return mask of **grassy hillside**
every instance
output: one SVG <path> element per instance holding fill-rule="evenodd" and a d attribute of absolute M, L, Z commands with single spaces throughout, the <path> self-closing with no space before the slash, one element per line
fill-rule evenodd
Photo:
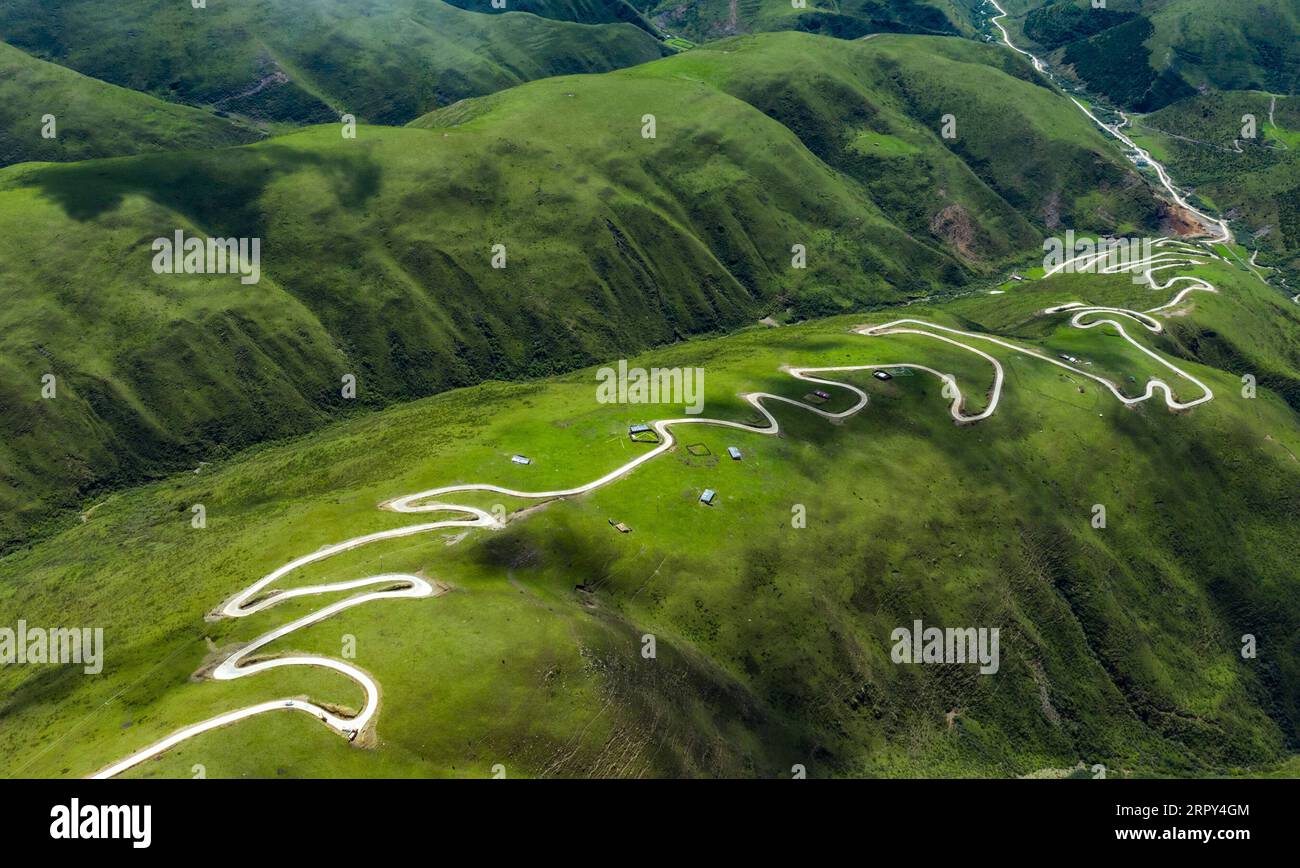
<path fill-rule="evenodd" d="M 1011 15 L 1007 23 L 1015 38 L 1050 55 L 1051 61 L 1069 67 L 1083 84 L 1117 104 L 1140 111 L 1152 111 L 1207 88 L 1223 90 L 1259 90 L 1293 95 L 1300 84 L 1300 9 L 1293 0 L 1255 0 L 1227 3 L 1216 0 L 1110 0 L 1103 9 L 1093 9 L 1089 0 L 1010 0 L 1002 4 Z"/>
<path fill-rule="evenodd" d="M 969 264 L 994 263 L 1038 243 L 1044 229 L 1088 225 L 1128 232 L 1153 227 L 1160 215 L 1150 192 L 1116 155 L 1108 142 L 1075 108 L 1046 86 L 1020 59 L 994 47 L 945 37 L 882 37 L 854 45 L 806 36 L 766 36 L 728 41 L 710 52 L 697 51 L 647 68 L 656 72 L 704 78 L 784 123 L 823 161 L 861 182 L 891 218 L 914 235 L 934 237 Z M 952 114 L 954 138 L 943 138 L 943 117 Z M 806 73 L 790 77 L 784 71 L 801 63 Z"/>
<path fill-rule="evenodd" d="M 751 32 L 795 30 L 854 40 L 870 33 L 898 33 L 965 34 L 970 32 L 969 7 L 976 0 L 809 0 L 803 8 L 796 8 L 787 0 L 695 0 L 652 0 L 647 4 L 649 16 L 661 29 L 697 41 L 704 41 Z"/>
<path fill-rule="evenodd" d="M 1300 270 L 1300 97 L 1279 97 L 1259 92 L 1210 93 L 1178 102 L 1154 113 L 1133 118 L 1135 138 L 1168 166 L 1181 183 L 1193 189 L 1198 196 L 1234 221 L 1241 238 L 1260 250 L 1262 262 Z M 1247 114 L 1255 118 L 1256 136 L 1252 139 L 1242 136 Z"/>
<path fill-rule="evenodd" d="M 321 123 L 348 112 L 367 122 L 402 123 L 441 105 L 545 76 L 602 71 L 654 59 L 667 52 L 646 30 L 629 23 L 589 25 L 519 13 L 488 15 L 463 10 L 436 0 L 251 0 L 247 2 L 210 2 L 204 10 L 168 0 L 125 0 L 108 5 L 93 0 L 15 0 L 0 6 L 0 32 L 9 43 L 95 78 L 176 101 L 211 107 L 252 118 L 297 123 Z"/>
<path fill-rule="evenodd" d="M 209 148 L 246 143 L 262 137 L 263 133 L 251 126 L 186 106 L 180 106 L 93 79 L 30 56 L 13 47 L 0 42 L 0 166 L 27 161 L 68 161 L 162 150 Z M 42 134 L 44 116 L 55 115 L 54 138 L 45 138 Z"/>
<path fill-rule="evenodd" d="M 989 346 L 1008 369 L 999 412 L 977 425 L 953 425 L 936 381 L 920 374 L 882 383 L 862 374 L 844 376 L 871 393 L 867 410 L 837 426 L 779 404 L 780 438 L 702 428 L 683 433 L 683 446 L 595 493 L 519 512 L 528 502 L 485 494 L 456 499 L 513 513 L 505 530 L 445 531 L 362 548 L 284 578 L 282 588 L 405 569 L 448 584 L 446 596 L 367 603 L 293 634 L 267 649 L 339 656 L 343 636 L 356 637 L 356 661 L 384 688 L 374 747 L 350 746 L 306 715 L 276 713 L 207 734 L 129 773 L 133 776 L 190 776 L 196 762 L 212 777 L 342 775 L 487 777 L 498 763 L 512 776 L 788 775 L 797 762 L 813 776 L 1016 775 L 1101 762 L 1110 776 L 1286 774 L 1300 741 L 1296 509 L 1300 482 L 1298 415 L 1281 393 L 1300 382 L 1298 309 L 1236 268 L 1217 263 L 1198 269 L 1221 293 L 1197 293 L 1170 322 L 1176 332 L 1143 343 L 1185 364 L 1216 391 L 1214 401 L 1180 414 L 1153 402 L 1125 410 L 1106 391 L 1036 360 Z M 112 497 L 58 537 L 0 559 L 0 621 L 103 625 L 108 642 L 103 675 L 15 666 L 0 672 L 0 761 L 5 775 L 84 775 L 192 721 L 255 702 L 296 695 L 355 709 L 359 693 L 331 671 L 289 667 L 227 683 L 189 677 L 228 650 L 323 604 L 319 597 L 288 602 L 245 620 L 204 621 L 213 606 L 289 558 L 356 534 L 413 522 L 375 509 L 380 500 L 438 485 L 479 480 L 536 490 L 585 482 L 646 448 L 627 442 L 627 422 L 680 414 L 682 408 L 597 404 L 591 370 L 539 382 L 475 386 L 354 420 Z M 953 373 L 977 408 L 992 372 L 982 359 L 916 335 L 869 339 L 846 333 L 859 316 L 684 343 L 633 360 L 633 364 L 704 367 L 707 415 L 744 420 L 753 414 L 735 393 L 760 389 L 798 398 L 805 392 L 779 366 L 922 362 Z M 1067 300 L 1146 307 L 1166 299 L 1123 278 L 1073 274 L 907 313 L 1006 336 L 1052 354 L 1066 350 L 1140 384 L 1151 363 L 1104 328 L 1077 330 L 1038 311 Z M 926 624 L 999 626 L 1002 668 L 985 677 L 966 666 L 898 666 L 889 659 L 891 629 L 920 617 Z M 1240 396 L 1240 375 L 1268 364 L 1278 375 L 1251 400 Z M 207 505 L 207 529 L 189 527 L 190 504 Z M 1241 634 L 1256 635 L 1261 655 L 1242 659 Z M 1257 358 L 1202 353 L 1234 343 Z M 1096 503 L 1109 508 L 1106 528 L 1089 525 Z M 720 492 L 712 509 L 695 502 L 704 486 Z M 657 637 L 656 659 L 640 656 L 645 633 Z M 807 527 L 790 526 L 793 505 L 806 507 Z M 743 449 L 744 461 L 718 460 L 729 444 Z M 615 534 L 608 519 L 626 521 L 633 533 Z"/>
<path fill-rule="evenodd" d="M 481 381 L 545 375 L 695 334 L 727 330 L 787 308 L 798 318 L 891 303 L 948 290 L 1037 251 L 1043 232 L 1056 227 L 1128 230 L 1153 223 L 1156 204 L 1079 116 L 1000 52 L 954 41 L 892 37 L 851 44 L 799 34 L 770 34 L 603 76 L 556 78 L 450 107 L 408 128 L 364 127 L 350 140 L 331 124 L 238 149 L 9 169 L 0 175 L 0 360 L 6 475 L 0 482 L 4 540 L 17 541 L 33 526 L 108 489 L 275 437 L 300 433 L 356 406 L 375 407 Z M 230 275 L 153 274 L 151 243 L 179 229 L 202 236 L 262 239 L 262 281 L 249 288 Z M 941 140 L 932 126 L 946 101 L 980 109 L 963 116 L 957 140 Z M 814 58 L 822 71 L 795 89 L 774 73 L 792 58 Z M 351 372 L 360 381 L 356 402 L 340 398 L 340 379 Z M 38 400 L 44 374 L 59 378 L 58 399 Z M 1023 116 L 1014 134 L 980 119 Z M 642 115 L 657 116 L 657 138 L 642 138 Z M 807 269 L 791 268 L 794 244 L 807 248 Z M 506 269 L 490 265 L 495 244 L 506 245 Z M 1011 144 L 1032 146 L 1035 159 L 1012 159 Z"/>
<path fill-rule="evenodd" d="M 591 24 L 631 23 L 643 28 L 656 37 L 661 35 L 651 22 L 640 12 L 639 4 L 623 0 L 502 0 L 502 8 L 494 7 L 492 0 L 447 0 L 448 4 L 473 12 L 494 15 L 522 12 L 553 19 Z"/>

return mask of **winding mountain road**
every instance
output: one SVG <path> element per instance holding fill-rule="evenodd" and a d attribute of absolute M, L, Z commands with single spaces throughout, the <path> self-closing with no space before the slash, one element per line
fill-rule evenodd
<path fill-rule="evenodd" d="M 271 656 L 248 663 L 249 656 L 283 637 L 356 606 L 379 600 L 436 596 L 438 589 L 423 577 L 405 573 L 384 573 L 359 579 L 280 590 L 270 586 L 302 567 L 369 544 L 451 528 L 501 528 L 505 523 L 483 508 L 444 501 L 447 496 L 484 491 L 522 499 L 549 500 L 579 496 L 617 481 L 675 446 L 674 427 L 690 425 L 720 426 L 763 435 L 779 435 L 779 422 L 765 405 L 770 402 L 784 403 L 835 422 L 856 415 L 868 405 L 868 394 L 854 385 L 818 376 L 890 368 L 911 368 L 939 378 L 950 400 L 949 413 L 956 422 L 966 424 L 989 418 L 999 406 L 1005 375 L 1001 361 L 973 344 L 990 344 L 1043 361 L 1100 384 L 1125 406 L 1137 405 L 1161 393 L 1169 410 L 1184 410 L 1212 400 L 1214 394 L 1204 383 L 1132 338 L 1120 320 L 1132 321 L 1153 334 L 1163 330 L 1155 315 L 1179 305 L 1191 292 L 1217 290 L 1199 277 L 1177 276 L 1161 284 L 1154 272 L 1204 263 L 1213 251 L 1168 238 L 1155 242 L 1160 250 L 1139 262 L 1101 265 L 1106 252 L 1084 254 L 1045 272 L 1045 278 L 1067 268 L 1113 273 L 1138 270 L 1152 291 L 1166 291 L 1185 283 L 1168 302 L 1144 311 L 1067 302 L 1041 311 L 1042 315 L 1070 314 L 1070 325 L 1083 330 L 1106 325 L 1135 348 L 1201 391 L 1193 400 L 1179 401 L 1169 384 L 1153 376 L 1140 397 L 1125 396 L 1117 384 L 1065 361 L 997 337 L 910 318 L 855 329 L 856 334 L 871 338 L 905 334 L 922 336 L 963 349 L 987 361 L 994 370 L 986 408 L 975 414 L 964 413 L 964 399 L 955 376 L 918 363 L 881 364 L 783 369 L 796 380 L 848 391 L 855 399 L 850 407 L 834 413 L 795 399 L 760 391 L 740 396 L 764 419 L 761 425 L 693 416 L 652 422 L 661 442 L 646 452 L 587 483 L 570 488 L 530 492 L 484 483 L 443 486 L 388 500 L 379 507 L 400 514 L 445 513 L 462 517 L 410 525 L 351 538 L 295 559 L 270 572 L 228 600 L 214 613 L 216 617 L 244 618 L 295 598 L 372 589 L 343 599 L 265 633 L 227 656 L 211 673 L 214 680 L 233 680 L 284 666 L 314 666 L 338 672 L 358 683 L 366 695 L 363 709 L 349 718 L 300 698 L 273 700 L 234 710 L 181 729 L 92 775 L 108 779 L 206 732 L 262 714 L 286 710 L 307 713 L 351 740 L 373 722 L 379 706 L 379 686 L 367 672 L 351 664 L 318 655 Z M 1120 131 L 1120 126 L 1106 125 L 1073 96 L 1072 101 L 1099 126 L 1148 161 L 1175 202 L 1218 231 L 1205 244 L 1232 241 L 1227 225 L 1189 205 L 1162 165 Z M 991 20 L 1009 48 L 1029 58 L 1038 72 L 1049 74 L 1045 62 L 1014 45 L 1001 21 L 1007 14 L 995 0 L 987 0 L 1000 14 Z"/>
<path fill-rule="evenodd" d="M 1106 124 L 1080 101 L 1071 96 L 1070 100 L 1097 125 L 1136 153 L 1154 169 L 1162 185 L 1176 204 L 1198 217 L 1205 227 L 1213 227 L 1215 233 L 1209 241 L 1227 243 L 1232 241 L 1233 236 L 1226 222 L 1205 213 L 1189 203 L 1185 198 L 1186 194 L 1176 186 L 1166 168 L 1145 149 L 1139 146 L 1120 130 L 1129 124 L 1129 118 L 1121 112 L 1122 123 L 1118 125 Z M 1003 43 L 1012 50 L 1030 59 L 1035 69 L 1059 85 L 1046 63 L 1028 51 L 1020 48 L 1012 42 L 1002 20 L 1009 14 L 994 0 L 986 0 L 999 14 L 989 20 L 1000 31 Z"/>
<path fill-rule="evenodd" d="M 249 663 L 246 658 L 277 640 L 348 609 L 376 600 L 435 596 L 438 590 L 420 575 L 387 572 L 359 579 L 282 590 L 271 587 L 276 581 L 305 566 L 372 543 L 452 528 L 501 528 L 505 523 L 479 507 L 445 501 L 446 496 L 474 492 L 486 492 L 525 499 L 550 500 L 579 496 L 616 481 L 675 446 L 674 427 L 690 425 L 710 425 L 765 435 L 780 434 L 779 422 L 765 404 L 777 401 L 836 422 L 855 415 L 868 406 L 868 394 L 858 387 L 820 375 L 904 367 L 933 375 L 943 383 L 951 417 L 958 423 L 974 423 L 992 416 L 999 404 L 1006 372 L 998 359 L 970 342 L 983 342 L 1033 357 L 1099 383 L 1125 405 L 1140 404 L 1161 391 L 1170 410 L 1184 410 L 1214 398 L 1207 385 L 1131 338 L 1117 317 L 1135 321 L 1153 334 L 1163 329 L 1153 315 L 1179 304 L 1190 292 L 1216 290 L 1200 278 L 1178 276 L 1160 284 L 1153 272 L 1203 262 L 1206 253 L 1182 242 L 1163 238 L 1155 244 L 1162 249 L 1140 262 L 1099 268 L 1105 273 L 1139 269 L 1153 291 L 1164 291 L 1181 282 L 1189 282 L 1169 301 L 1146 312 L 1068 302 L 1041 311 L 1042 315 L 1071 314 L 1071 326 L 1085 329 L 1108 324 L 1132 346 L 1202 391 L 1200 396 L 1190 401 L 1178 401 L 1168 383 L 1152 377 L 1141 397 L 1126 396 L 1114 382 L 1038 351 L 996 337 L 909 318 L 854 329 L 863 338 L 906 334 L 923 336 L 963 349 L 989 362 L 994 374 L 986 408 L 975 414 L 965 414 L 963 396 L 955 376 L 918 363 L 875 364 L 782 369 L 796 380 L 848 391 L 855 399 L 847 409 L 833 412 L 784 396 L 759 391 L 740 395 L 764 420 L 758 424 L 692 416 L 652 422 L 661 440 L 655 447 L 582 486 L 542 491 L 522 491 L 488 483 L 443 486 L 395 498 L 379 505 L 383 509 L 400 514 L 447 513 L 464 517 L 410 525 L 351 538 L 289 561 L 231 597 L 214 613 L 216 617 L 243 618 L 298 597 L 373 589 L 341 600 L 267 632 L 227 656 L 212 672 L 214 680 L 233 680 L 280 667 L 311 666 L 334 670 L 355 681 L 365 693 L 365 707 L 354 716 L 344 717 L 310 701 L 295 699 L 272 700 L 231 711 L 179 730 L 92 775 L 96 778 L 111 778 L 200 734 L 268 712 L 290 710 L 309 714 L 351 740 L 374 720 L 379 704 L 379 688 L 373 677 L 355 665 L 317 655 L 272 656 Z M 1101 253 L 1076 257 L 1051 272 L 1070 266 L 1082 269 L 1097 267 Z"/>

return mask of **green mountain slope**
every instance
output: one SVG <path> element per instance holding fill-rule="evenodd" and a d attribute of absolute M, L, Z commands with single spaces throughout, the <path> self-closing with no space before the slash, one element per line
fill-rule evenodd
<path fill-rule="evenodd" d="M 851 44 L 800 34 L 768 34 L 606 75 L 550 79 L 444 109 L 411 128 L 364 127 L 350 140 L 333 124 L 236 149 L 9 169 L 0 175 L 0 361 L 7 474 L 0 489 L 7 538 L 96 492 L 271 438 L 302 432 L 357 404 L 372 407 L 490 379 L 545 375 L 695 334 L 725 330 L 789 308 L 797 318 L 890 303 L 960 287 L 973 276 L 1038 253 L 1043 233 L 1055 227 L 1123 231 L 1154 224 L 1157 204 L 1069 104 L 1053 96 L 1002 52 L 954 41 L 899 36 Z M 261 238 L 261 284 L 247 288 L 234 275 L 155 275 L 151 243 L 179 229 L 198 236 Z M 771 75 L 794 57 L 814 58 L 822 71 L 800 90 Z M 978 109 L 961 117 L 957 140 L 942 140 L 932 127 L 946 101 Z M 45 373 L 62 383 L 57 400 L 38 400 Z M 357 402 L 339 397 L 344 374 L 359 378 Z M 981 117 L 1019 118 L 1013 134 Z M 792 268 L 792 247 L 806 248 L 807 268 Z M 657 117 L 656 138 L 641 136 L 645 114 Z M 506 269 L 491 267 L 496 244 L 505 245 Z M 1037 156 L 1014 160 L 1013 144 Z"/>
<path fill-rule="evenodd" d="M 253 118 L 298 123 L 321 123 L 348 112 L 368 122 L 401 123 L 443 104 L 546 76 L 606 70 L 654 59 L 667 51 L 647 31 L 629 23 L 588 25 L 523 14 L 483 15 L 433 0 L 261 0 L 236 3 L 210 2 L 204 10 L 166 0 L 125 0 L 108 5 L 91 0 L 17 0 L 0 6 L 0 31 L 7 41 L 37 55 L 105 81 L 172 100 L 212 107 Z"/>
<path fill-rule="evenodd" d="M 649 0 L 644 6 L 650 18 L 662 29 L 695 41 L 703 41 L 752 32 L 796 30 L 853 40 L 870 33 L 970 34 L 971 30 L 969 8 L 978 0 L 810 0 L 801 8 L 794 6 L 791 0 L 695 0 L 689 3 L 678 0 Z"/>
<path fill-rule="evenodd" d="M 1010 0 L 1002 4 L 1011 15 L 1007 26 L 1026 46 L 1042 48 L 1053 62 L 1068 67 L 1084 85 L 1120 106 L 1149 112 L 1208 88 L 1223 90 L 1259 90 L 1293 95 L 1300 86 L 1300 6 L 1292 0 L 1253 0 L 1239 3 L 1214 0 L 1110 0 L 1103 9 L 1094 9 L 1088 0 Z"/>
<path fill-rule="evenodd" d="M 262 137 L 262 132 L 249 126 L 186 106 L 180 106 L 101 82 L 30 56 L 13 47 L 0 42 L 0 166 L 27 161 L 68 161 L 162 150 L 209 148 L 246 143 Z M 42 135 L 45 115 L 55 116 L 52 139 Z"/>
<path fill-rule="evenodd" d="M 1155 226 L 1160 213 L 1146 186 L 1122 163 L 1101 133 L 1067 101 L 1051 90 L 1019 59 L 997 48 L 957 39 L 932 37 L 881 37 L 855 44 L 793 34 L 782 37 L 767 35 L 729 41 L 708 52 L 698 51 L 645 68 L 647 72 L 703 78 L 785 124 L 827 164 L 858 180 L 891 219 L 915 235 L 932 237 L 968 264 L 984 267 L 1037 244 L 1044 230 L 1089 225 L 1122 233 Z M 953 138 L 944 138 L 944 117 L 951 114 Z M 801 64 L 807 71 L 792 77 L 785 71 Z"/>
<path fill-rule="evenodd" d="M 1255 92 L 1210 93 L 1180 101 L 1157 112 L 1133 118 L 1135 139 L 1164 162 L 1182 183 L 1195 191 L 1196 195 L 1233 220 L 1241 239 L 1261 251 L 1261 261 L 1300 272 L 1300 97 L 1281 97 Z M 1254 119 L 1255 138 L 1243 136 L 1247 116 Z"/>
<path fill-rule="evenodd" d="M 501 762 L 512 776 L 787 776 L 796 762 L 811 776 L 1016 775 L 1102 763 L 1109 777 L 1267 774 L 1300 747 L 1300 596 L 1296 592 L 1300 427 L 1281 391 L 1300 384 L 1298 308 L 1235 267 L 1216 261 L 1195 270 L 1221 291 L 1195 294 L 1159 337 L 1136 331 L 1144 346 L 1189 368 L 1216 392 L 1214 401 L 1176 414 L 1154 401 L 1126 409 L 1096 384 L 1032 358 L 987 347 L 1007 368 L 1006 392 L 995 415 L 974 425 L 953 425 L 937 382 L 920 373 L 881 384 L 864 373 L 842 377 L 870 393 L 867 409 L 839 425 L 775 403 L 781 437 L 694 426 L 682 446 L 592 494 L 545 504 L 481 492 L 455 498 L 511 516 L 503 530 L 453 529 L 362 547 L 283 578 L 283 589 L 397 571 L 418 572 L 450 588 L 442 597 L 365 603 L 273 644 L 264 652 L 339 655 L 341 634 L 356 637 L 356 663 L 383 685 L 375 736 L 350 745 L 305 714 L 275 712 L 203 735 L 127 774 L 184 778 L 201 762 L 210 776 L 486 776 Z M 108 651 L 102 676 L 20 666 L 0 670 L 0 768 L 5 774 L 82 776 L 186 725 L 232 709 L 293 695 L 356 710 L 358 689 L 322 667 L 286 667 L 225 683 L 192 676 L 234 648 L 335 598 L 292 599 L 247 619 L 205 620 L 213 606 L 291 558 L 359 534 L 416 523 L 374 507 L 387 498 L 456 482 L 480 481 L 539 491 L 587 482 L 647 448 L 627 441 L 627 422 L 681 415 L 682 407 L 598 404 L 590 369 L 537 383 L 485 384 L 377 413 L 116 496 L 56 537 L 0 559 L 0 620 L 104 626 Z M 675 345 L 632 360 L 632 365 L 704 367 L 706 416 L 744 421 L 753 411 L 735 394 L 760 389 L 798 400 L 805 392 L 780 366 L 921 362 L 952 373 L 977 407 L 992 376 L 986 360 L 916 335 L 869 339 L 847 333 L 861 318 L 843 318 Z M 1168 299 L 1121 276 L 1069 275 L 914 308 L 907 315 L 1005 336 L 1045 353 L 1074 352 L 1138 391 L 1149 362 L 1105 327 L 1080 331 L 1041 310 L 1066 300 L 1148 307 Z M 929 626 L 998 626 L 1000 670 L 980 676 L 971 665 L 906 666 L 890 661 L 891 630 L 919 619 Z M 1240 373 L 1268 370 L 1257 398 L 1242 397 Z M 190 527 L 190 505 L 206 505 L 207 528 Z M 704 486 L 720 492 L 713 508 L 696 503 Z M 656 658 L 641 657 L 643 635 L 656 636 Z M 730 444 L 743 449 L 744 461 L 716 460 Z M 1258 656 L 1241 655 L 1244 633 L 1258 640 Z M 1096 503 L 1108 508 L 1105 528 L 1091 526 Z M 806 509 L 806 528 L 791 525 L 794 505 Z M 847 407 L 848 397 L 835 388 L 829 410 Z M 864 318 L 883 323 L 899 314 L 880 310 Z"/>
<path fill-rule="evenodd" d="M 605 24 L 623 22 L 636 24 L 656 36 L 660 34 L 642 14 L 637 4 L 624 0 L 500 0 L 501 9 L 493 5 L 493 0 L 446 0 L 449 4 L 468 11 L 496 15 L 518 12 L 524 12 L 547 18 L 591 24 Z"/>

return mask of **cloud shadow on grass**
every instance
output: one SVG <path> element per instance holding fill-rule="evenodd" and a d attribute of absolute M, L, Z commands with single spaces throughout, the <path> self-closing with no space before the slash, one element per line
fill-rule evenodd
<path fill-rule="evenodd" d="M 379 189 L 382 173 L 379 165 L 364 152 L 340 156 L 276 144 L 258 147 L 142 156 L 45 167 L 25 175 L 24 181 L 60 206 L 69 217 L 82 223 L 96 219 L 118 208 L 128 195 L 141 195 L 186 217 L 213 234 L 237 237 L 264 235 L 267 222 L 260 202 L 268 187 L 279 178 L 311 168 L 326 176 L 342 206 L 360 209 Z"/>

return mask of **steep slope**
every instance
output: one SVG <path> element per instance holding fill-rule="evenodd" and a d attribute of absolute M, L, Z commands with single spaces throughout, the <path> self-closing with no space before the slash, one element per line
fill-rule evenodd
<path fill-rule="evenodd" d="M 977 267 L 998 263 L 1018 251 L 1038 244 L 1044 230 L 1088 226 L 1122 233 L 1153 227 L 1161 215 L 1148 190 L 1095 127 L 1017 58 L 998 48 L 957 39 L 933 37 L 879 37 L 863 43 L 846 43 L 798 34 L 737 39 L 644 68 L 646 72 L 704 78 L 782 122 L 827 164 L 858 180 L 893 220 L 913 234 L 937 239 L 954 255 Z M 797 66 L 806 70 L 794 77 L 786 71 Z"/>
<path fill-rule="evenodd" d="M 1261 251 L 1261 261 L 1300 272 L 1300 99 L 1255 92 L 1208 93 L 1180 101 L 1153 113 L 1132 118 L 1134 136 L 1173 171 L 1181 183 L 1195 191 L 1196 195 L 1233 221 L 1240 239 Z M 1254 138 L 1244 135 L 1244 129 L 1252 123 L 1253 117 Z"/>
<path fill-rule="evenodd" d="M 261 138 L 263 133 L 249 125 L 101 82 L 30 56 L 11 46 L 0 42 L 0 166 L 27 161 L 71 161 L 160 150 L 199 149 L 247 143 Z M 53 137 L 43 136 L 44 116 L 54 115 Z"/>
<path fill-rule="evenodd" d="M 1124 230 L 1151 220 L 1157 206 L 1072 109 L 1001 52 L 953 41 L 898 36 L 849 43 L 794 33 L 751 37 L 608 75 L 551 79 L 449 107 L 408 128 L 362 127 L 352 140 L 331 124 L 239 149 L 16 168 L 0 173 L 0 355 L 6 476 L 0 490 L 7 539 L 93 493 L 267 439 L 302 432 L 355 405 L 376 406 L 477 382 L 549 374 L 698 333 L 726 330 L 788 307 L 802 317 L 891 303 L 960 287 L 972 276 L 1037 253 L 1042 234 L 1066 218 L 1074 229 Z M 155 274 L 151 244 L 180 229 L 191 235 L 261 239 L 261 283 L 244 287 L 235 275 Z M 1011 159 L 1009 134 L 964 114 L 948 148 L 930 126 L 943 95 L 1001 118 L 1024 116 L 1014 140 L 1041 151 L 1039 158 Z M 794 57 L 813 58 L 824 70 L 808 89 L 789 91 L 769 73 Z M 359 379 L 355 403 L 339 396 L 345 373 Z M 56 400 L 38 398 L 46 373 L 60 383 Z M 805 247 L 807 268 L 791 267 L 795 244 Z M 642 137 L 645 115 L 656 116 L 656 137 Z M 989 95 L 966 104 L 972 81 Z M 506 268 L 491 265 L 499 243 Z"/>
<path fill-rule="evenodd" d="M 168 99 L 215 108 L 253 118 L 296 123 L 321 123 L 348 112 L 365 121 L 384 123 L 404 122 L 440 105 L 545 76 L 607 70 L 661 57 L 666 51 L 647 31 L 629 23 L 588 25 L 518 13 L 487 15 L 466 11 L 436 0 L 261 0 L 236 3 L 214 2 L 201 9 L 167 0 L 125 0 L 106 5 L 95 0 L 15 0 L 0 6 L 0 33 L 13 45 L 96 78 Z"/>
<path fill-rule="evenodd" d="M 365 603 L 269 645 L 263 653 L 339 656 L 341 634 L 356 637 L 357 660 L 384 689 L 375 732 L 350 744 L 304 713 L 275 711 L 201 736 L 127 774 L 188 778 L 199 761 L 211 776 L 488 776 L 498 762 L 513 776 L 787 776 L 796 762 L 811 776 L 1013 776 L 1100 762 L 1110 777 L 1262 774 L 1300 748 L 1300 596 L 1297 592 L 1300 418 L 1274 391 L 1300 384 L 1300 309 L 1238 269 L 1216 261 L 1196 271 L 1221 291 L 1196 294 L 1168 323 L 1177 333 L 1138 339 L 1203 378 L 1217 396 L 1188 412 L 1168 413 L 1159 400 L 1125 408 L 1099 385 L 1041 361 L 987 346 L 1008 370 L 999 410 L 979 424 L 954 425 L 938 382 L 920 372 L 882 384 L 864 373 L 834 375 L 870 393 L 866 409 L 838 424 L 774 403 L 780 437 L 694 425 L 675 449 L 592 493 L 545 504 L 485 491 L 453 499 L 511 516 L 503 529 L 447 529 L 363 547 L 283 577 L 281 590 L 399 571 L 435 578 L 451 590 L 440 597 Z M 339 596 L 290 599 L 250 619 L 207 620 L 213 606 L 290 559 L 353 536 L 417 523 L 374 507 L 392 497 L 459 482 L 488 482 L 534 492 L 586 483 L 651 447 L 627 442 L 628 421 L 681 416 L 682 407 L 597 403 L 592 369 L 538 383 L 488 383 L 387 410 L 119 495 L 55 538 L 0 558 L 0 622 L 103 625 L 108 646 L 102 675 L 18 665 L 0 670 L 0 770 L 5 774 L 83 776 L 193 722 L 258 702 L 299 696 L 356 710 L 360 691 L 322 667 L 286 667 L 223 683 L 202 676 L 215 659 Z M 797 401 L 807 390 L 780 366 L 917 362 L 952 372 L 971 401 L 980 402 L 992 376 L 987 360 L 920 336 L 860 337 L 847 329 L 900 315 L 883 312 L 684 343 L 631 360 L 631 365 L 705 368 L 706 416 L 743 421 L 753 410 L 735 394 L 763 389 Z M 1119 382 L 1145 377 L 1143 357 L 1106 327 L 1082 330 L 1042 310 L 1065 299 L 1147 307 L 1168 299 L 1125 277 L 1082 274 L 1026 283 L 999 297 L 980 292 L 942 305 L 914 305 L 905 315 L 1008 336 L 1020 344 L 1112 363 Z M 917 619 L 934 627 L 999 628 L 1000 668 L 982 676 L 973 664 L 900 665 L 891 659 L 892 631 Z M 1276 378 L 1252 399 L 1241 398 L 1239 373 L 1267 363 Z M 190 527 L 190 505 L 206 504 L 207 528 Z M 830 411 L 849 407 L 850 395 L 834 386 Z M 644 634 L 656 636 L 656 659 L 641 657 Z M 712 508 L 696 502 L 704 486 L 720 492 Z M 1097 503 L 1108 509 L 1105 528 L 1090 523 Z M 1244 633 L 1258 640 L 1258 655 L 1242 655 Z M 1265 357 L 1219 353 L 1235 343 Z M 794 506 L 806 508 L 806 527 L 791 524 Z M 613 516 L 634 528 L 627 536 L 609 527 Z M 716 459 L 737 444 L 744 460 Z"/>
<path fill-rule="evenodd" d="M 652 20 L 663 29 L 698 42 L 753 32 L 795 30 L 848 39 L 855 39 L 870 33 L 903 33 L 966 34 L 971 33 L 969 7 L 979 0 L 810 0 L 799 8 L 788 0 L 649 0 L 644 6 Z"/>
<path fill-rule="evenodd" d="M 468 11 L 495 15 L 522 12 L 553 19 L 591 24 L 604 24 L 627 22 L 641 27 L 657 37 L 661 35 L 651 22 L 643 16 L 636 3 L 625 0 L 504 0 L 499 8 L 493 5 L 493 0 L 446 0 L 449 4 Z"/>
<path fill-rule="evenodd" d="M 1006 24 L 1028 46 L 1050 52 L 1052 61 L 1068 67 L 1086 87 L 1119 105 L 1141 111 L 1153 111 L 1205 88 L 1225 90 L 1261 90 L 1292 95 L 1300 85 L 1300 5 L 1293 0 L 1249 0 L 1245 2 L 1220 2 L 1216 0 L 1110 0 L 1104 8 L 1094 9 L 1088 0 L 1009 0 L 1001 5 L 1012 15 Z"/>

